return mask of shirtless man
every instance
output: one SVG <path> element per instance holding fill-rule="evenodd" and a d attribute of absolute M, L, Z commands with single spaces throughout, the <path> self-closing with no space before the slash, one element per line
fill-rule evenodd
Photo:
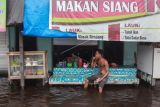
<path fill-rule="evenodd" d="M 102 93 L 103 89 L 104 86 L 107 80 L 108 74 L 109 65 L 107 60 L 103 58 L 103 57 L 102 53 L 103 54 L 102 50 L 98 49 L 95 54 L 95 57 L 92 58 L 91 65 L 93 68 L 97 66 L 100 67 L 100 73 L 97 74 L 87 78 L 87 80 L 85 80 L 84 88 L 87 89 L 88 88 L 88 84 L 91 82 L 94 82 L 99 83 L 99 93 Z"/>

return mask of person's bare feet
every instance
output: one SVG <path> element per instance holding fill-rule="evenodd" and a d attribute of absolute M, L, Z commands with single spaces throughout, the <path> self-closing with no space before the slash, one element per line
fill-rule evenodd
<path fill-rule="evenodd" d="M 103 90 L 100 86 L 99 88 L 99 92 L 100 94 L 104 91 Z"/>
<path fill-rule="evenodd" d="M 89 84 L 89 81 L 87 80 L 85 80 L 84 89 L 87 89 Z"/>

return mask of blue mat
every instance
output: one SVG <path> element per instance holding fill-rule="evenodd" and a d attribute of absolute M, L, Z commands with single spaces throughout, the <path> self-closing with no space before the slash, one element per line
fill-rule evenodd
<path fill-rule="evenodd" d="M 49 82 L 51 84 L 62 84 L 60 83 L 65 84 L 70 83 L 70 84 L 74 83 L 78 83 L 83 84 L 83 83 L 85 80 L 87 78 L 92 75 L 96 74 L 100 71 L 99 70 L 98 68 L 91 69 L 93 68 L 86 68 L 88 69 L 82 68 L 54 68 L 53 73 L 54 74 L 50 77 Z M 109 75 L 107 83 L 110 83 L 115 84 L 113 83 L 120 84 L 139 84 L 139 80 L 140 79 L 136 78 L 137 69 L 135 68 L 110 68 L 109 71 Z"/>

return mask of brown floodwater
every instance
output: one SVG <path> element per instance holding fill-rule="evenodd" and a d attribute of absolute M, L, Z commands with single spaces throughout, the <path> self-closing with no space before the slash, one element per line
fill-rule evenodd
<path fill-rule="evenodd" d="M 82 86 L 50 86 L 42 87 L 40 83 L 35 83 L 32 81 L 28 81 L 28 83 L 25 89 L 21 90 L 15 83 L 13 86 L 9 86 L 8 83 L 7 78 L 1 77 L 0 78 L 0 107 L 160 107 L 160 87 L 151 88 L 146 85 L 141 84 L 140 86 L 120 86 L 106 85 L 103 94 L 98 94 L 97 88 L 93 87 L 93 86 L 87 90 L 84 90 Z"/>

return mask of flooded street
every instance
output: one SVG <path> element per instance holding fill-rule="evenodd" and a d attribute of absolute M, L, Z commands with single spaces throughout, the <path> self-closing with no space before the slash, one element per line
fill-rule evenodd
<path fill-rule="evenodd" d="M 28 85 L 23 92 L 19 87 L 15 86 L 10 87 L 8 84 L 7 78 L 1 77 L 0 78 L 0 107 L 159 107 L 160 105 L 160 87 L 154 88 L 147 87 L 146 85 L 140 85 L 139 87 L 133 86 L 109 86 L 107 85 L 103 94 L 99 95 L 97 90 L 98 89 L 93 87 L 87 90 L 84 90 L 82 86 L 63 86 L 53 87 L 55 86 L 47 87 L 42 87 L 41 85 L 37 84 L 29 86 Z"/>

